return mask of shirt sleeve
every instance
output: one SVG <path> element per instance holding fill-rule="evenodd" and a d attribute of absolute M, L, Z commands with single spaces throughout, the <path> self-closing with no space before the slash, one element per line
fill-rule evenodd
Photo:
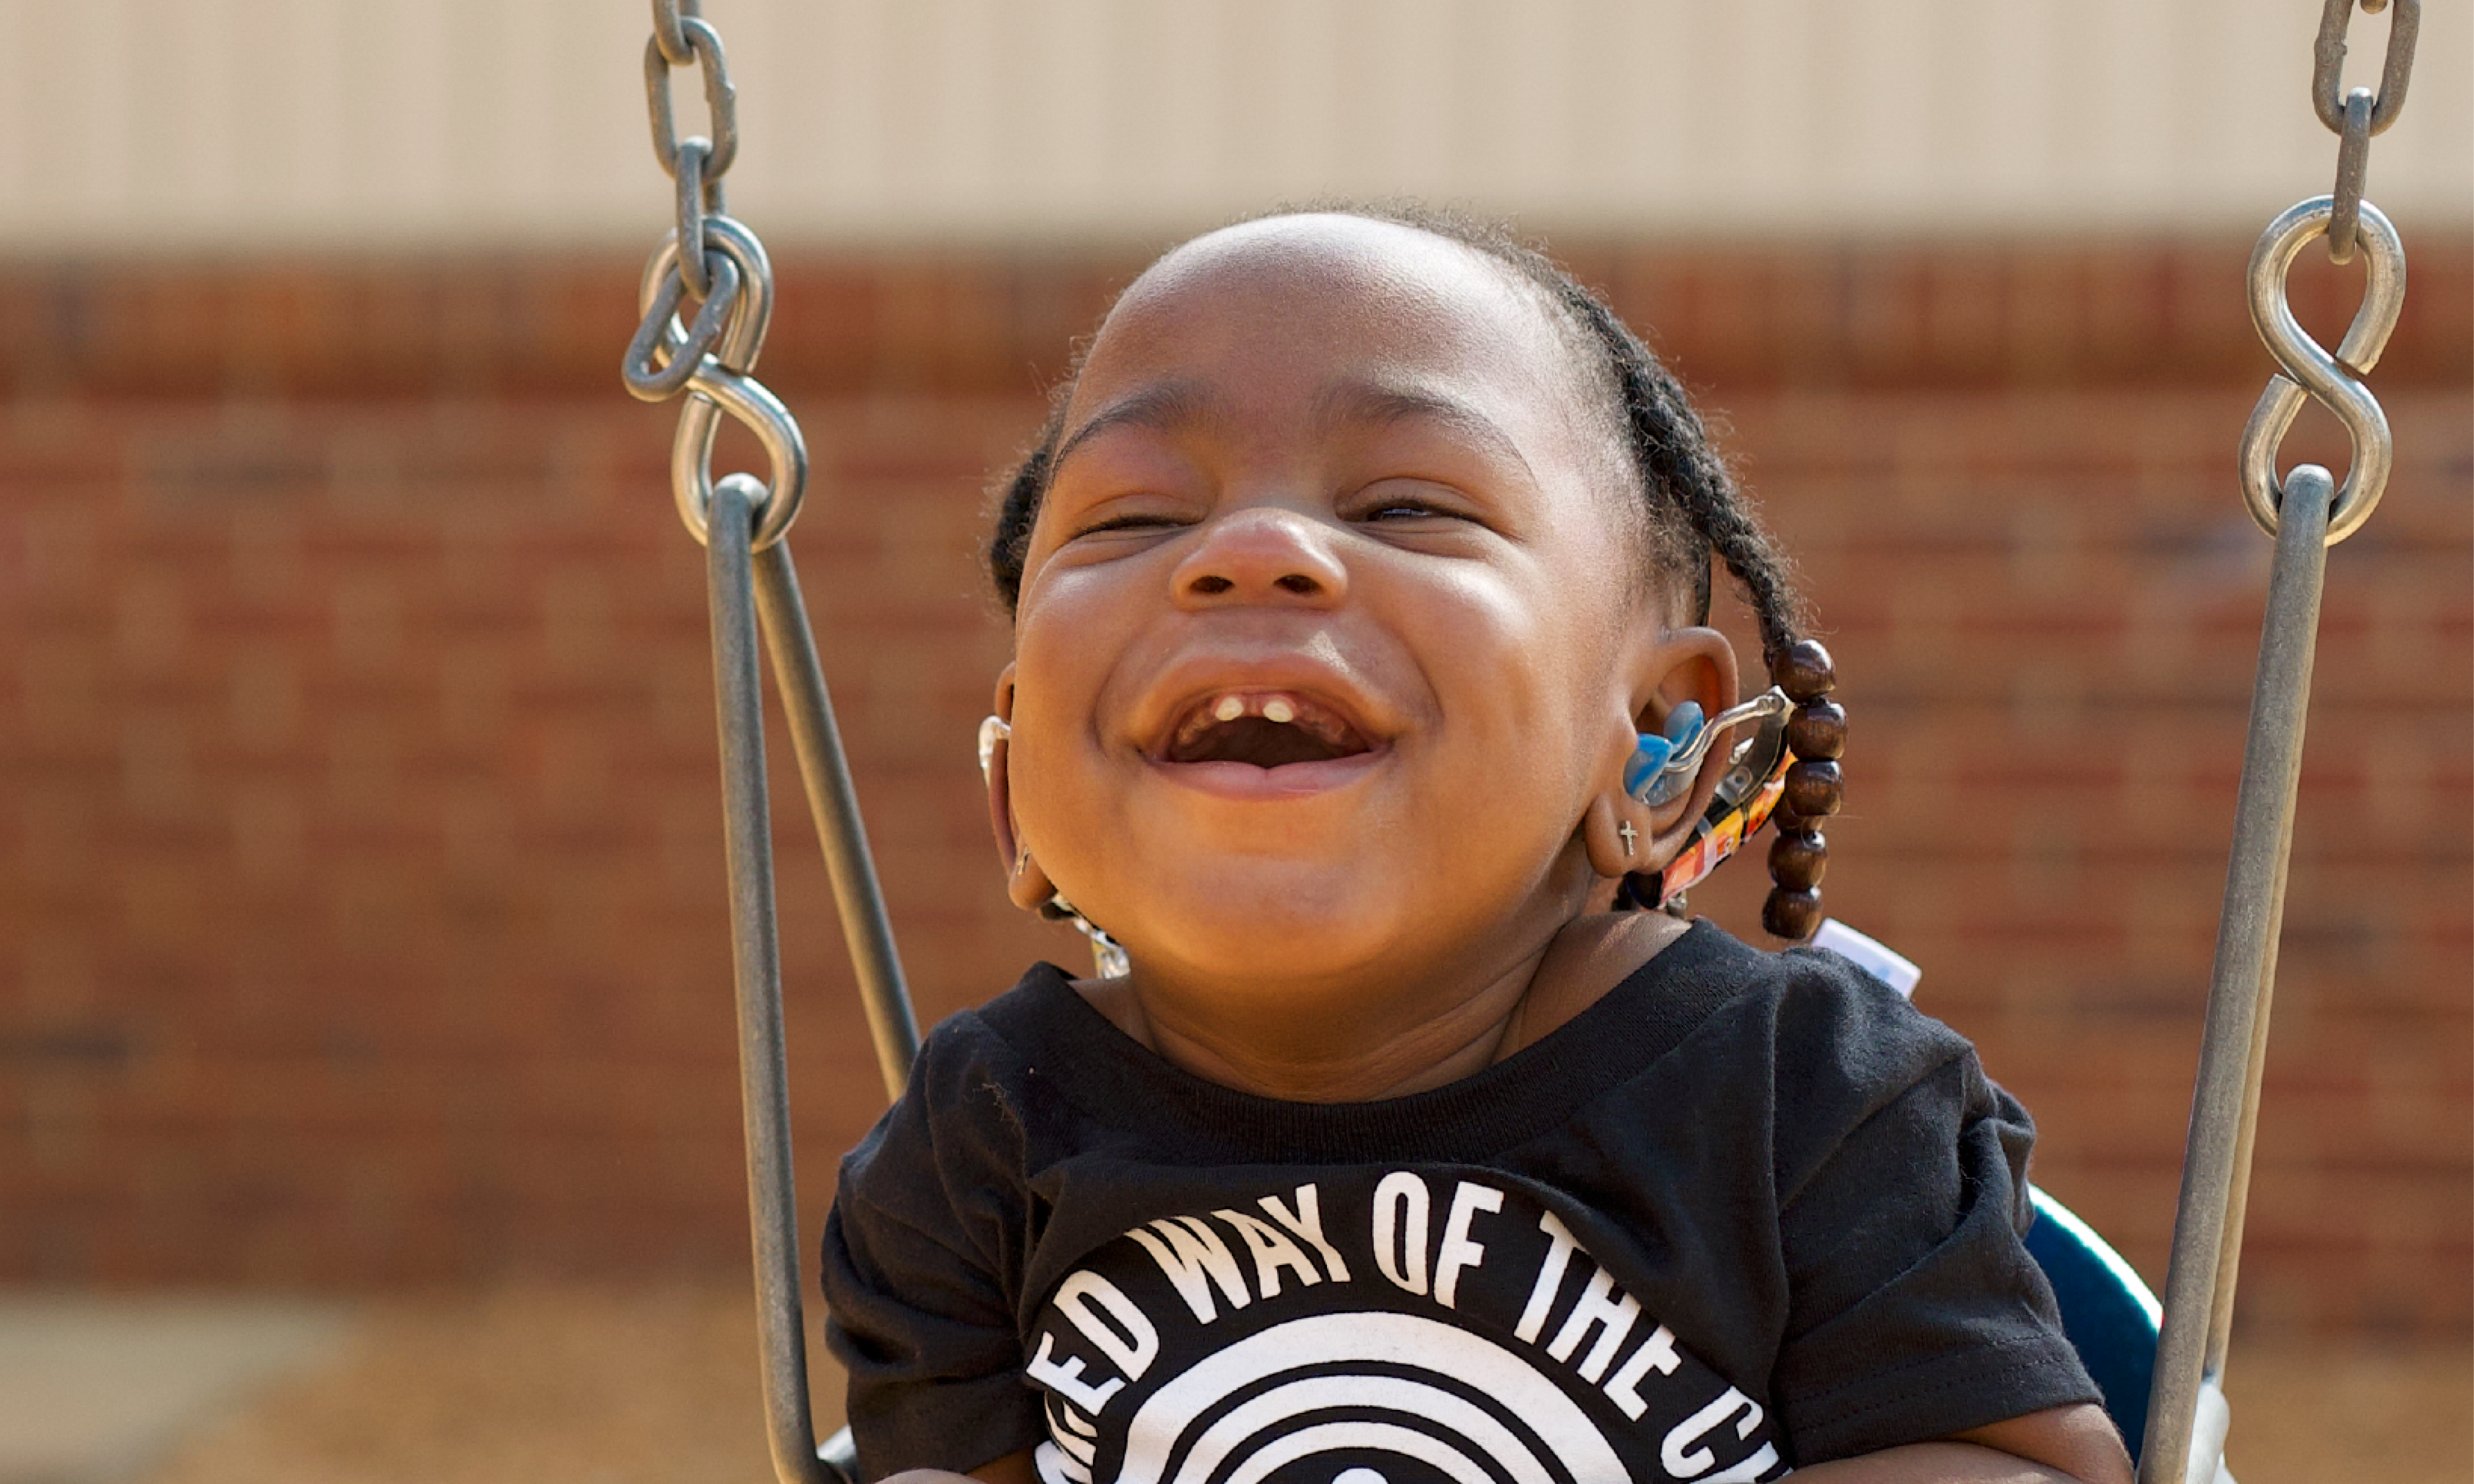
<path fill-rule="evenodd" d="M 1024 1383 L 1022 1348 L 1004 1276 L 1009 1265 L 1007 1206 L 1019 1201 L 1020 1184 L 994 1168 L 988 1142 L 968 1125 L 968 1106 L 938 1114 L 940 1071 L 926 1053 L 905 1096 L 847 1159 L 824 1232 L 822 1269 L 828 1347 L 848 1371 L 848 1413 L 863 1478 L 873 1480 L 910 1468 L 932 1467 L 962 1472 L 1031 1446 L 1046 1434 L 1036 1394 Z M 978 1097 L 1002 1095 L 982 1077 Z"/>
<path fill-rule="evenodd" d="M 1820 1074 L 1780 1086 L 1780 1231 L 1789 1288 L 1788 1327 L 1772 1377 L 1774 1398 L 1803 1465 L 1938 1438 L 2044 1409 L 2100 1399 L 2063 1331 L 2050 1286 L 2020 1237 L 2029 1215 L 2025 1176 L 2034 1131 L 2023 1107 L 1988 1080 L 1965 1039 L 1881 991 L 1867 987 L 1825 1016 L 1829 1045 L 1806 1059 Z"/>

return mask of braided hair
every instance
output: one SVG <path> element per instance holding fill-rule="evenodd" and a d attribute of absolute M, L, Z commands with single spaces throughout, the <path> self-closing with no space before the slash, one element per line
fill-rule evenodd
<path fill-rule="evenodd" d="M 1708 622 L 1713 596 L 1712 558 L 1733 575 L 1758 625 L 1766 667 L 1775 674 L 1810 669 L 1817 654 L 1822 680 L 1810 698 L 1789 684 L 1791 698 L 1817 704 L 1829 686 L 1827 654 L 1802 634 L 1807 616 L 1789 561 L 1761 523 L 1677 378 L 1610 305 L 1543 253 L 1492 223 L 1412 206 L 1342 205 L 1306 207 L 1423 231 L 1486 256 L 1541 297 L 1604 391 L 1641 501 L 1654 579 L 1692 583 L 1694 622 Z M 994 489 L 994 523 L 984 553 L 988 574 L 1008 615 L 1017 608 L 1031 532 L 1053 473 L 1079 362 L 1053 398 L 1051 414 L 1029 452 Z M 1818 788 L 1804 789 L 1802 802 L 1816 806 L 1800 816 L 1792 779 L 1787 808 L 1781 818 L 1782 844 L 1792 834 L 1818 849 L 1817 815 L 1835 810 L 1835 763 L 1798 763 L 1798 768 L 1829 770 L 1827 809 Z M 1817 864 L 1795 874 L 1810 878 L 1794 883 L 1780 873 L 1781 891 L 1802 897 L 1804 906 L 1780 913 L 1777 892 L 1764 918 L 1779 936 L 1802 937 L 1818 919 Z M 1617 902 L 1656 905 L 1655 877 L 1630 877 Z"/>

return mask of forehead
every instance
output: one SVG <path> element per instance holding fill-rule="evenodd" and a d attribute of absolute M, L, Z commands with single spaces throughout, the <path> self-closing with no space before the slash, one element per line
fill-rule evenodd
<path fill-rule="evenodd" d="M 1208 234 L 1171 252 L 1135 281 L 1113 307 L 1087 354 L 1067 412 L 1069 426 L 1097 406 L 1158 381 L 1192 384 L 1257 405 L 1327 396 L 1335 385 L 1354 381 L 1477 402 L 1517 437 L 1569 435 L 1582 427 L 1576 360 L 1561 320 L 1539 290 L 1480 252 L 1414 228 L 1348 216 L 1317 214 L 1266 219 Z"/>

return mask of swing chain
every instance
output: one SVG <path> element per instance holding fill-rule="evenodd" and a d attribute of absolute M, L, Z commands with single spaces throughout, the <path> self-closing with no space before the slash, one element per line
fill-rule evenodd
<path fill-rule="evenodd" d="M 2341 91 L 2342 63 L 2347 52 L 2346 36 L 2355 0 L 2326 0 L 2315 48 L 2314 101 L 2319 118 L 2332 132 L 2343 134 L 2347 94 Z M 2397 0 L 2397 13 L 2392 19 L 2383 68 L 2381 86 L 2368 124 L 2369 134 L 2383 134 L 2393 124 L 2407 94 L 2420 17 L 2420 0 Z M 2389 0 L 2359 0 L 2362 12 L 2374 14 L 2388 8 Z"/>
<path fill-rule="evenodd" d="M 775 286 L 769 261 L 754 232 L 725 213 L 720 182 L 739 150 L 734 92 L 718 34 L 699 13 L 698 0 L 653 0 L 654 27 L 643 57 L 647 101 L 657 159 L 675 182 L 676 227 L 648 260 L 640 291 L 640 324 L 623 358 L 620 373 L 631 394 L 652 402 L 686 393 L 671 454 L 672 489 L 683 520 L 700 543 L 706 539 L 715 485 L 710 461 L 723 413 L 746 426 L 765 451 L 771 474 L 751 501 L 756 516 L 753 548 L 763 550 L 787 531 L 804 497 L 808 459 L 800 427 L 783 402 L 751 375 L 769 325 Z M 695 64 L 701 74 L 715 137 L 677 137 L 669 86 L 672 68 Z M 690 297 L 702 303 L 685 325 L 679 312 Z"/>
<path fill-rule="evenodd" d="M 735 161 L 738 149 L 736 96 L 718 33 L 698 14 L 698 0 L 654 0 L 655 25 L 643 57 L 644 81 L 654 151 L 660 165 L 678 182 L 677 226 L 680 241 L 707 247 L 701 227 L 705 215 L 724 212 L 721 179 Z M 678 137 L 670 83 L 673 69 L 692 65 L 699 69 L 713 135 Z M 686 256 L 681 268 L 691 289 L 700 297 L 711 291 L 703 250 Z"/>
<path fill-rule="evenodd" d="M 2407 95 L 2419 27 L 2420 0 L 2395 0 L 2378 91 L 2358 87 L 2346 92 L 2341 85 L 2342 64 L 2347 52 L 2346 35 L 2357 0 L 2326 0 L 2314 50 L 2313 102 L 2318 117 L 2341 140 L 2334 194 L 2335 210 L 2327 234 L 2330 258 L 2341 265 L 2351 261 L 2357 243 L 2357 227 L 2371 138 L 2389 129 L 2400 113 Z M 2375 13 L 2388 8 L 2389 0 L 2358 0 L 2363 12 Z"/>
<path fill-rule="evenodd" d="M 684 21 L 701 16 L 701 0 L 654 0 L 654 43 L 673 65 L 684 66 L 693 61 L 693 47 L 686 33 Z"/>

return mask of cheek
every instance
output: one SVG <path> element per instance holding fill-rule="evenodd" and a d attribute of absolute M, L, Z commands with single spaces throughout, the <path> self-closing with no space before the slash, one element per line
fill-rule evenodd
<path fill-rule="evenodd" d="M 1015 635 L 1017 706 L 1032 703 L 1040 713 L 1053 716 L 1076 700 L 1086 703 L 1104 682 L 1114 661 L 1133 639 L 1143 620 L 1135 598 L 1147 562 L 1136 559 L 1099 566 L 1076 567 L 1052 566 L 1037 572 L 1018 609 Z"/>
<path fill-rule="evenodd" d="M 1068 779 L 1078 742 L 1090 715 L 1089 699 L 1099 680 L 1092 672 L 1089 647 L 1072 643 L 1058 629 L 1025 634 L 1017 646 L 1010 772 L 1015 807 L 1027 823 L 1041 801 Z"/>
<path fill-rule="evenodd" d="M 1080 744 L 1083 715 L 1057 684 L 1018 688 L 1007 763 L 1008 805 L 1020 842 L 1071 898 L 1085 877 L 1085 856 L 1094 835 L 1108 835 L 1113 815 L 1087 749 Z"/>
<path fill-rule="evenodd" d="M 1014 699 L 1009 774 L 1015 816 L 1048 856 L 1071 844 L 1049 823 L 1086 817 L 1099 803 L 1095 720 L 1119 660 L 1133 642 L 1137 615 L 1112 591 L 1119 586 L 1099 571 L 1048 573 L 1022 608 L 1016 634 Z"/>
<path fill-rule="evenodd" d="M 1572 752 L 1578 740 L 1603 730 L 1620 631 L 1603 611 L 1610 596 L 1597 581 L 1560 578 L 1542 566 L 1510 577 L 1498 572 L 1475 573 L 1450 586 L 1425 624 L 1424 649 L 1436 691 L 1447 711 L 1472 722 L 1492 747 L 1510 749 L 1529 773 L 1565 774 L 1551 762 Z"/>

